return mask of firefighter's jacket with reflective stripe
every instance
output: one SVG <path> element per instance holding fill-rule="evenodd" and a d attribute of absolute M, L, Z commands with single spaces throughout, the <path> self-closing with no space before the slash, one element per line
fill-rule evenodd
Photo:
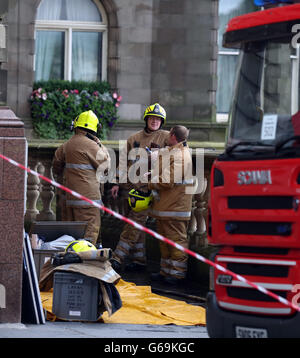
<path fill-rule="evenodd" d="M 151 209 L 149 215 L 161 220 L 189 220 L 191 216 L 192 198 L 194 183 L 192 176 L 192 159 L 186 142 L 181 142 L 174 146 L 160 150 L 159 158 L 157 161 L 151 176 L 151 181 L 148 185 L 149 189 L 151 189 L 154 195 L 154 201 Z"/>
<path fill-rule="evenodd" d="M 139 179 L 149 170 L 148 165 L 148 158 L 139 155 L 141 148 L 146 154 L 145 148 L 163 148 L 167 146 L 169 131 L 160 129 L 152 132 L 148 132 L 144 129 L 132 135 L 128 138 L 126 143 L 127 149 L 126 147 L 127 152 L 121 150 L 119 160 L 118 176 L 117 180 L 121 187 L 128 190 L 135 188 L 147 192 L 148 188 L 146 181 L 144 183 L 140 180 L 133 182 L 131 174 L 136 174 Z M 146 159 L 146 164 L 141 162 Z"/>
<path fill-rule="evenodd" d="M 76 133 L 56 150 L 53 161 L 53 173 L 60 176 L 64 171 L 64 176 L 65 186 L 92 200 L 101 203 L 100 180 L 100 176 L 107 168 L 109 171 L 110 163 L 110 157 L 108 151 L 101 143 L 98 138 L 80 129 L 76 129 Z M 68 193 L 66 194 L 67 206 L 79 207 L 90 206 L 92 205 L 75 197 Z"/>

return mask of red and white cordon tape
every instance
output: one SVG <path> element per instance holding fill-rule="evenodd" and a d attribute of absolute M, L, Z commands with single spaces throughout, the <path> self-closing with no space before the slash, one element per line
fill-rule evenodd
<path fill-rule="evenodd" d="M 99 204 L 68 188 L 28 168 L 17 162 L 12 159 L 0 154 L 0 158 L 1 158 L 15 166 L 20 168 L 27 172 L 44 180 L 54 186 L 69 193 L 74 196 L 89 203 L 94 206 L 106 212 L 120 220 L 125 222 L 133 226 L 138 229 L 147 233 L 159 240 L 164 242 L 193 257 L 213 267 L 222 272 L 232 276 L 236 279 L 273 298 L 278 301 L 284 305 L 289 307 L 295 310 L 300 312 L 300 306 L 296 305 L 282 297 L 277 295 L 263 287 L 252 282 L 248 280 L 242 276 L 233 272 L 214 262 L 188 249 L 161 235 L 150 229 L 143 226 L 104 206 Z"/>

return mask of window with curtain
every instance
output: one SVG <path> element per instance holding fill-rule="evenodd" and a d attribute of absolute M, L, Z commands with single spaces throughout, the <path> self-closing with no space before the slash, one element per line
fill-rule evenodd
<path fill-rule="evenodd" d="M 38 8 L 35 27 L 36 52 L 35 55 L 35 81 L 44 80 L 57 79 L 74 80 L 97 81 L 106 80 L 107 35 L 107 21 L 104 10 L 100 2 L 96 0 L 42 0 Z"/>
<path fill-rule="evenodd" d="M 218 57 L 218 68 L 217 72 L 218 80 L 218 84 L 216 96 L 217 114 L 217 121 L 227 121 L 233 88 L 238 57 L 239 52 L 235 50 L 232 50 L 222 47 L 222 40 L 228 21 L 234 17 L 246 13 L 257 11 L 258 7 L 254 5 L 254 1 L 244 0 L 219 0 L 219 20 L 218 43 L 219 52 Z"/>

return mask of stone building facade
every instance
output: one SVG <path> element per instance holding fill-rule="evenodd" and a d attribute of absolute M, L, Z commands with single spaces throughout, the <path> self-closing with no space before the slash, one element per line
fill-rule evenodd
<path fill-rule="evenodd" d="M 107 80 L 111 85 L 123 98 L 119 111 L 120 119 L 111 134 L 111 139 L 124 139 L 141 125 L 141 118 L 146 106 L 154 102 L 159 102 L 166 108 L 169 126 L 178 123 L 184 124 L 191 129 L 191 141 L 224 141 L 224 126 L 216 123 L 215 99 L 216 95 L 218 6 L 218 0 L 95 0 L 96 5 L 101 4 L 107 18 Z M 27 132 L 30 127 L 30 110 L 28 101 L 35 77 L 34 66 L 34 58 L 36 51 L 35 31 L 37 13 L 41 0 L 0 0 L 0 24 L 6 25 L 7 49 L 7 62 L 0 65 L 0 101 L 8 106 L 24 121 Z"/>

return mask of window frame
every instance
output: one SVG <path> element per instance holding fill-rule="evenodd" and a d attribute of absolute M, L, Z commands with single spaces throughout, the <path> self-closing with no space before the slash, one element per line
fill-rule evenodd
<path fill-rule="evenodd" d="M 225 50 L 223 49 L 218 51 L 218 58 L 219 60 L 220 56 L 239 56 L 240 52 L 237 50 L 232 50 L 234 49 L 229 50 Z M 229 118 L 229 112 L 217 112 L 216 114 L 216 118 L 218 123 L 227 123 Z"/>
<path fill-rule="evenodd" d="M 102 4 L 98 1 L 92 0 L 97 7 L 100 13 L 102 18 L 102 22 L 73 21 L 59 20 L 35 20 L 35 25 L 34 38 L 35 42 L 36 40 L 37 31 L 60 31 L 65 33 L 64 63 L 64 80 L 72 81 L 72 35 L 73 31 L 88 32 L 102 32 L 102 60 L 101 77 L 99 81 L 107 81 L 107 69 L 108 47 L 108 23 L 106 13 L 104 8 Z M 35 72 L 36 55 L 34 53 L 34 70 Z"/>
<path fill-rule="evenodd" d="M 222 44 L 219 44 L 219 40 L 217 40 L 218 46 L 217 59 L 218 57 L 217 63 L 218 61 L 217 66 L 219 66 L 219 60 L 221 56 L 239 56 L 240 52 L 239 50 L 231 49 L 227 49 L 222 47 Z M 229 117 L 229 112 L 218 112 L 218 106 L 216 101 L 216 121 L 219 123 L 228 123 Z M 220 4 L 219 2 L 218 12 L 218 16 L 220 16 Z M 238 15 L 234 15 L 230 17 L 233 17 Z M 220 31 L 220 28 L 217 30 Z M 219 0 L 220 3 L 221 0 Z M 220 35 L 223 36 L 223 34 Z M 217 99 L 217 94 L 216 97 Z M 245 1 L 247 0 L 243 0 Z"/>

